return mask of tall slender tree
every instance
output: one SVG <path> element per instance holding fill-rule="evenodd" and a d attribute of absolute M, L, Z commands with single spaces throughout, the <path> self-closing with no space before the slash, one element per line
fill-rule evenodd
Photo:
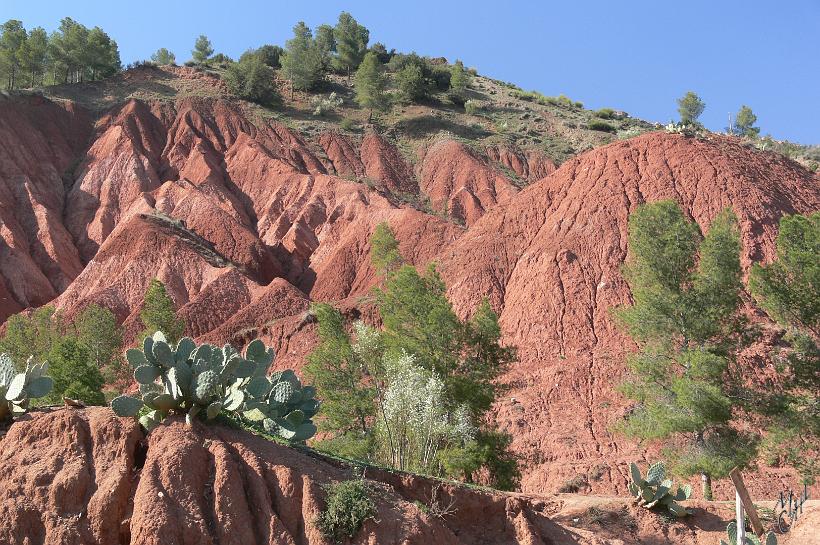
<path fill-rule="evenodd" d="M 740 243 L 734 215 L 728 210 L 717 215 L 702 242 L 697 225 L 687 219 L 674 201 L 661 201 L 639 207 L 629 218 L 630 258 L 625 267 L 625 276 L 632 291 L 633 304 L 618 309 L 616 314 L 621 323 L 640 346 L 640 350 L 628 359 L 630 374 L 622 386 L 623 392 L 638 403 L 622 425 L 623 431 L 636 438 L 662 441 L 676 471 L 685 475 L 702 474 L 704 498 L 711 499 L 711 478 L 725 476 L 735 465 L 744 466 L 754 454 L 755 438 L 742 433 L 732 426 L 733 404 L 731 397 L 739 381 L 731 364 L 740 345 L 738 314 L 741 288 Z"/>
<path fill-rule="evenodd" d="M 355 71 L 364 58 L 369 40 L 369 30 L 360 24 L 347 12 L 342 12 L 334 29 L 337 56 L 333 59 L 333 65 L 335 69 L 348 75 Z"/>
<path fill-rule="evenodd" d="M 213 46 L 207 36 L 203 35 L 200 35 L 195 42 L 194 48 L 192 51 L 192 57 L 193 61 L 199 64 L 202 64 L 208 61 L 208 60 L 214 52 Z"/>
<path fill-rule="evenodd" d="M 369 109 L 368 123 L 372 120 L 372 116 L 373 110 L 382 110 L 386 108 L 389 103 L 385 91 L 387 83 L 383 71 L 383 66 L 379 61 L 375 52 L 368 52 L 356 73 L 355 80 L 356 101 L 361 107 Z"/>
<path fill-rule="evenodd" d="M 16 88 L 20 69 L 20 61 L 21 53 L 27 38 L 27 34 L 21 21 L 17 20 L 8 20 L 0 28 L 0 71 L 6 76 L 6 89 L 12 89 Z"/>
<path fill-rule="evenodd" d="M 164 284 L 156 278 L 151 280 L 145 295 L 140 317 L 146 329 L 144 335 L 149 335 L 161 330 L 170 343 L 175 343 L 183 336 L 185 327 L 184 321 L 176 315 L 173 301 L 168 294 Z"/>
<path fill-rule="evenodd" d="M 320 81 L 322 73 L 322 59 L 321 54 L 314 40 L 310 29 L 305 23 L 300 21 L 293 29 L 294 37 L 286 42 L 285 55 L 280 61 L 286 77 L 290 80 L 292 89 L 310 90 Z"/>

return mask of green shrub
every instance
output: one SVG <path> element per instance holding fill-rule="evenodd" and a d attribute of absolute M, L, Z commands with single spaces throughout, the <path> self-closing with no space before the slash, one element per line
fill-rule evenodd
<path fill-rule="evenodd" d="M 225 78 L 229 89 L 234 95 L 249 101 L 264 105 L 270 105 L 276 102 L 278 98 L 278 93 L 274 83 L 274 70 L 266 64 L 264 56 L 257 51 L 249 50 L 243 54 L 238 62 L 229 65 Z"/>
<path fill-rule="evenodd" d="M 465 112 L 470 115 L 475 115 L 479 113 L 481 109 L 481 106 L 479 102 L 475 100 L 467 100 L 464 104 Z"/>
<path fill-rule="evenodd" d="M 362 480 L 351 480 L 329 484 L 324 487 L 327 494 L 326 507 L 320 514 L 316 522 L 317 527 L 325 537 L 339 543 L 354 537 L 367 519 L 374 519 L 377 512 L 375 502 L 371 499 L 369 486 Z"/>
<path fill-rule="evenodd" d="M 587 129 L 592 130 L 604 132 L 614 133 L 617 129 L 613 126 L 603 121 L 593 120 L 587 123 Z"/>
<path fill-rule="evenodd" d="M 356 127 L 356 121 L 350 118 L 343 118 L 340 123 L 340 127 L 344 130 L 347 131 L 351 131 L 355 129 Z"/>
<path fill-rule="evenodd" d="M 595 116 L 602 119 L 612 120 L 617 118 L 615 111 L 611 108 L 603 108 L 595 111 Z"/>

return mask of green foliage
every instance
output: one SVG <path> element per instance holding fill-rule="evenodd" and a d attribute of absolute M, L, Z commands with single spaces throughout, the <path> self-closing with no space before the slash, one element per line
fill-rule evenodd
<path fill-rule="evenodd" d="M 336 41 L 333 27 L 326 24 L 316 26 L 314 39 L 322 60 L 322 66 L 324 71 L 329 70 L 331 63 L 331 55 L 336 52 Z"/>
<path fill-rule="evenodd" d="M 757 137 L 760 132 L 760 128 L 753 125 L 757 122 L 757 117 L 749 107 L 745 105 L 743 105 L 736 115 L 734 127 L 734 132 L 740 136 L 751 137 Z"/>
<path fill-rule="evenodd" d="M 123 333 L 114 314 L 109 310 L 94 304 L 91 304 L 78 314 L 71 326 L 78 342 L 87 349 L 89 362 L 102 373 L 107 382 L 113 382 L 131 377 L 121 355 Z"/>
<path fill-rule="evenodd" d="M 323 55 L 313 38 L 311 30 L 301 20 L 293 29 L 294 37 L 286 42 L 285 55 L 280 61 L 287 78 L 292 82 L 293 88 L 301 90 L 312 90 L 322 78 L 323 70 Z"/>
<path fill-rule="evenodd" d="M 387 223 L 380 223 L 376 227 L 371 238 L 371 261 L 378 273 L 382 274 L 392 272 L 404 263 L 399 250 L 398 242 L 392 230 Z"/>
<path fill-rule="evenodd" d="M 377 42 L 369 49 L 374 53 L 381 64 L 387 64 L 395 54 L 395 49 L 388 52 L 385 45 L 381 42 Z"/>
<path fill-rule="evenodd" d="M 340 122 L 340 129 L 347 131 L 352 131 L 356 128 L 356 124 L 355 120 L 345 117 Z"/>
<path fill-rule="evenodd" d="M 143 306 L 139 316 L 145 328 L 144 336 L 153 331 L 161 331 L 168 339 L 170 343 L 176 343 L 184 333 L 185 326 L 184 321 L 176 316 L 173 302 L 168 295 L 164 284 L 155 278 L 151 281 L 144 297 Z"/>
<path fill-rule="evenodd" d="M 400 100 L 405 103 L 410 103 L 419 102 L 429 97 L 428 83 L 424 76 L 424 72 L 421 66 L 417 64 L 408 64 L 395 74 L 395 82 L 398 89 Z"/>
<path fill-rule="evenodd" d="M 678 487 L 675 493 L 671 493 L 673 483 L 671 479 L 666 479 L 665 465 L 660 461 L 649 466 L 646 479 L 643 478 L 637 465 L 633 462 L 630 466 L 632 482 L 628 483 L 628 489 L 638 504 L 648 509 L 664 509 L 676 517 L 681 517 L 691 514 L 688 510 L 676 502 L 687 500 L 691 495 L 691 486 L 687 484 L 683 487 Z"/>
<path fill-rule="evenodd" d="M 355 82 L 356 102 L 363 108 L 369 109 L 372 115 L 372 110 L 383 110 L 387 108 L 389 103 L 385 90 L 387 85 L 387 82 L 383 72 L 383 66 L 378 60 L 376 54 L 372 52 L 368 52 L 365 56 L 356 73 L 355 78 Z"/>
<path fill-rule="evenodd" d="M 64 326 L 61 318 L 50 305 L 35 309 L 28 317 L 23 313 L 10 316 L 6 323 L 5 333 L 0 341 L 0 352 L 7 353 L 13 361 L 21 364 L 31 356 L 38 361 L 46 360 L 51 350 L 60 340 L 63 332 Z"/>
<path fill-rule="evenodd" d="M 332 92 L 326 96 L 314 96 L 311 100 L 311 106 L 314 108 L 313 115 L 320 116 L 324 116 L 329 113 L 335 112 L 335 110 L 343 104 L 343 99 L 336 94 L 336 92 Z"/>
<path fill-rule="evenodd" d="M 331 484 L 324 487 L 327 494 L 325 509 L 320 513 L 316 521 L 317 527 L 325 537 L 332 540 L 336 543 L 341 543 L 346 539 L 352 539 L 358 532 L 366 521 L 375 518 L 377 512 L 375 503 L 371 497 L 371 491 L 364 480 L 350 480 Z"/>
<path fill-rule="evenodd" d="M 69 18 L 63 18 L 57 31 L 48 36 L 44 28 L 38 27 L 27 33 L 20 21 L 10 20 L 0 26 L 0 77 L 4 78 L 6 88 L 13 89 L 47 84 L 47 75 L 51 76 L 49 83 L 71 83 L 97 79 L 111 75 L 120 69 L 120 59 L 117 44 L 99 26 L 90 29 Z"/>
<path fill-rule="evenodd" d="M 766 449 L 797 467 L 808 482 L 813 482 L 820 469 L 820 411 L 817 406 L 816 394 L 820 389 L 820 265 L 820 211 L 808 215 L 784 216 L 780 221 L 780 229 L 777 241 L 777 259 L 767 266 L 755 265 L 750 274 L 750 290 L 767 313 L 786 329 L 785 339 L 788 345 L 778 365 L 782 381 L 779 392 L 769 388 L 757 395 L 760 402 L 757 410 L 767 416 L 771 424 Z"/>
<path fill-rule="evenodd" d="M 54 385 L 52 379 L 46 375 L 48 368 L 48 363 L 35 364 L 33 359 L 30 357 L 23 372 L 16 373 L 16 367 L 9 355 L 2 353 L 0 357 L 0 423 L 13 415 L 18 415 L 26 412 L 31 398 L 39 398 L 48 395 Z"/>
<path fill-rule="evenodd" d="M 678 112 L 680 116 L 680 122 L 685 125 L 700 125 L 698 119 L 705 109 L 705 104 L 699 96 L 693 92 L 689 91 L 677 101 L 678 105 Z"/>
<path fill-rule="evenodd" d="M 479 101 L 470 99 L 464 103 L 465 112 L 469 115 L 477 115 L 481 110 L 481 104 Z"/>
<path fill-rule="evenodd" d="M 202 64 L 206 63 L 214 52 L 212 45 L 208 37 L 204 35 L 199 35 L 195 42 L 194 48 L 192 51 L 192 60 L 198 64 Z"/>
<path fill-rule="evenodd" d="M 466 94 L 471 84 L 472 76 L 465 69 L 462 62 L 457 60 L 451 69 L 450 88 L 450 96 L 452 101 L 459 104 L 464 104 L 466 100 Z"/>
<path fill-rule="evenodd" d="M 373 445 L 371 420 L 376 414 L 376 387 L 367 377 L 379 376 L 381 367 L 379 339 L 362 335 L 355 349 L 344 327 L 344 319 L 338 311 L 328 304 L 316 303 L 311 310 L 318 322 L 319 344 L 308 357 L 305 374 L 323 395 L 323 405 L 322 416 L 318 423 L 325 439 L 317 443 L 317 448 L 355 459 L 369 459 L 372 453 Z M 367 342 L 374 342 L 376 346 L 366 346 Z"/>
<path fill-rule="evenodd" d="M 265 45 L 256 50 L 256 52 L 266 65 L 272 68 L 277 68 L 281 67 L 280 61 L 284 51 L 279 45 Z"/>
<path fill-rule="evenodd" d="M 777 545 L 777 539 L 775 534 L 771 530 L 765 534 L 765 540 L 763 541 L 753 533 L 749 532 L 745 533 L 745 541 L 744 545 Z M 728 543 L 721 539 L 721 545 L 737 545 L 738 533 L 737 522 L 733 520 L 727 526 Z"/>
<path fill-rule="evenodd" d="M 273 105 L 279 98 L 274 82 L 275 75 L 273 69 L 266 64 L 264 56 L 257 51 L 249 50 L 244 53 L 237 62 L 230 65 L 225 76 L 226 82 L 231 92 L 238 97 L 263 105 Z"/>
<path fill-rule="evenodd" d="M 348 74 L 357 69 L 365 56 L 369 39 L 369 30 L 360 24 L 347 12 L 341 12 L 333 32 L 336 44 L 336 55 L 333 59 L 333 67 L 340 72 Z"/>
<path fill-rule="evenodd" d="M 556 97 L 545 96 L 539 92 L 535 91 L 524 91 L 520 89 L 514 88 L 509 91 L 511 96 L 523 100 L 531 102 L 535 102 L 542 105 L 547 105 L 571 109 L 579 109 L 583 108 L 583 104 L 577 101 L 573 101 L 568 97 L 562 94 Z"/>
<path fill-rule="evenodd" d="M 163 47 L 159 49 L 151 56 L 151 60 L 155 63 L 159 65 L 176 65 L 176 59 L 174 53 Z"/>
<path fill-rule="evenodd" d="M 596 120 L 592 120 L 587 123 L 587 128 L 590 130 L 613 133 L 617 131 L 616 127 L 610 124 L 603 121 Z"/>
<path fill-rule="evenodd" d="M 378 226 L 371 241 L 371 256 L 375 267 L 386 279 L 384 288 L 375 292 L 384 327 L 379 331 L 360 322 L 354 323 L 353 334 L 347 333 L 342 315 L 327 305 L 316 305 L 313 310 L 319 322 L 320 344 L 310 356 L 306 373 L 326 393 L 325 408 L 318 425 L 327 438 L 320 443 L 320 448 L 351 457 L 363 458 L 401 469 L 471 480 L 480 472 L 495 486 L 508 489 L 516 488 L 519 477 L 516 460 L 509 452 L 510 436 L 486 426 L 485 417 L 501 389 L 495 381 L 514 358 L 514 350 L 500 345 L 500 330 L 496 315 L 485 301 L 468 321 L 459 320 L 445 296 L 444 285 L 432 266 L 423 276 L 402 261 L 395 236 L 386 224 Z"/>
<path fill-rule="evenodd" d="M 685 218 L 677 204 L 672 201 L 661 201 L 639 207 L 629 220 L 630 256 L 623 273 L 630 286 L 634 303 L 616 310 L 617 318 L 633 338 L 641 344 L 641 350 L 628 359 L 630 374 L 621 387 L 625 394 L 638 403 L 621 427 L 628 436 L 663 441 L 677 472 L 687 475 L 700 472 L 708 478 L 725 475 L 734 465 L 743 466 L 752 458 L 756 443 L 754 439 L 731 428 L 732 404 L 729 395 L 739 386 L 726 380 L 726 372 L 739 347 L 740 324 L 737 311 L 741 287 L 740 244 L 734 216 L 728 209 L 717 216 L 705 238 L 701 242 L 697 226 Z"/>
<path fill-rule="evenodd" d="M 245 389 L 245 402 L 242 408 L 244 417 L 255 422 L 260 422 L 266 432 L 294 442 L 303 442 L 315 435 L 317 428 L 311 420 L 318 411 L 320 404 L 315 398 L 316 389 L 311 386 L 303 386 L 292 370 L 274 372 L 270 377 L 264 377 L 264 371 L 250 379 Z"/>
<path fill-rule="evenodd" d="M 53 380 L 53 389 L 49 396 L 49 401 L 55 404 L 61 402 L 63 397 L 76 399 L 88 405 L 105 405 L 105 398 L 102 392 L 104 379 L 100 370 L 93 362 L 89 348 L 84 344 L 75 338 L 67 337 L 60 340 L 51 350 L 48 357 L 50 373 Z"/>
<path fill-rule="evenodd" d="M 596 117 L 603 119 L 610 120 L 617 119 L 618 117 L 615 112 L 612 108 L 603 108 L 594 112 Z"/>

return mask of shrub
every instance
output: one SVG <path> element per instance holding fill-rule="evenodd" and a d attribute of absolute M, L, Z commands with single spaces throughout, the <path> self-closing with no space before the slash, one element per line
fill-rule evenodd
<path fill-rule="evenodd" d="M 249 50 L 241 56 L 239 62 L 231 64 L 228 68 L 225 78 L 230 91 L 235 95 L 249 101 L 264 105 L 271 105 L 279 98 L 274 82 L 274 70 L 266 64 L 263 55 L 256 51 Z"/>
<path fill-rule="evenodd" d="M 603 108 L 595 111 L 595 116 L 602 119 L 612 120 L 617 118 L 615 111 L 611 108 Z"/>
<path fill-rule="evenodd" d="M 558 490 L 559 493 L 576 493 L 587 486 L 588 486 L 588 479 L 586 475 L 576 475 L 571 479 L 565 482 Z"/>
<path fill-rule="evenodd" d="M 343 103 L 343 99 L 334 92 L 327 96 L 314 96 L 311 100 L 311 105 L 314 109 L 312 114 L 318 116 L 323 116 L 328 113 L 334 112 Z"/>
<path fill-rule="evenodd" d="M 430 80 L 438 91 L 446 91 L 450 89 L 452 74 L 448 68 L 443 66 L 435 66 L 431 71 Z"/>
<path fill-rule="evenodd" d="M 481 109 L 481 105 L 479 101 L 474 100 L 470 99 L 464 103 L 465 112 L 470 115 L 477 115 Z"/>
<path fill-rule="evenodd" d="M 367 519 L 374 519 L 377 512 L 375 502 L 371 499 L 368 485 L 362 480 L 351 480 L 342 482 L 333 483 L 324 487 L 327 494 L 326 507 L 320 514 L 316 522 L 318 528 L 325 537 L 339 543 L 354 537 Z"/>
<path fill-rule="evenodd" d="M 93 361 L 89 348 L 84 344 L 75 339 L 68 337 L 61 340 L 49 354 L 50 370 L 55 385 L 49 397 L 53 403 L 61 402 L 63 397 L 75 399 L 89 405 L 105 405 L 105 397 L 102 391 L 104 380 L 102 374 Z"/>
<path fill-rule="evenodd" d="M 403 102 L 408 103 L 417 102 L 425 99 L 428 95 L 428 86 L 421 67 L 415 64 L 409 64 L 400 70 L 395 77 L 395 81 L 398 88 L 400 98 Z"/>
<path fill-rule="evenodd" d="M 603 121 L 593 120 L 587 123 L 587 128 L 590 130 L 613 133 L 617 130 L 615 127 Z"/>
<path fill-rule="evenodd" d="M 353 119 L 349 118 L 343 118 L 340 123 L 340 127 L 344 130 L 347 131 L 351 131 L 355 129 L 356 127 L 356 123 Z"/>

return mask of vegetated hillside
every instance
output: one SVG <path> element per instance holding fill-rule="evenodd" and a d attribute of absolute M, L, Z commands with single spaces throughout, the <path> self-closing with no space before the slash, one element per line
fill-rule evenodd
<path fill-rule="evenodd" d="M 320 545 L 331 543 L 319 530 L 316 521 L 326 504 L 328 483 L 366 478 L 368 497 L 375 503 L 375 516 L 367 520 L 349 543 L 426 544 L 630 545 L 640 543 L 710 545 L 717 542 L 734 513 L 731 505 L 690 503 L 695 512 L 686 523 L 663 520 L 626 500 L 607 498 L 536 497 L 483 490 L 402 473 L 367 467 L 362 477 L 352 467 L 311 452 L 289 448 L 242 431 L 217 425 L 187 428 L 181 419 L 158 428 L 146 438 L 134 420 L 116 418 L 109 409 L 63 409 L 34 413 L 15 423 L 0 440 L 0 542 L 11 544 L 37 543 L 82 545 L 111 544 L 157 545 L 166 543 Z M 802 521 L 782 543 L 806 545 L 811 527 Z M 812 519 L 817 514 L 809 504 L 805 518 Z"/>
<path fill-rule="evenodd" d="M 740 219 L 744 264 L 772 258 L 778 217 L 820 209 L 820 179 L 783 156 L 744 146 L 736 139 L 714 135 L 701 139 L 657 132 L 601 147 L 565 161 L 557 170 L 550 146 L 571 142 L 574 150 L 605 143 L 614 136 L 580 128 L 574 119 L 592 115 L 574 106 L 542 104 L 514 97 L 510 88 L 480 77 L 473 90 L 488 102 L 483 114 L 470 116 L 447 104 L 398 108 L 375 127 L 360 126 L 367 112 L 345 106 L 328 121 L 312 115 L 303 95 L 273 111 L 226 97 L 220 81 L 206 73 L 184 68 L 139 68 L 101 82 L 49 89 L 50 98 L 28 95 L 0 98 L 0 216 L 3 226 L 0 253 L 0 319 L 26 308 L 52 302 L 69 317 L 93 301 L 111 309 L 133 335 L 139 330 L 138 313 L 148 282 L 155 276 L 164 282 L 193 336 L 216 342 L 241 342 L 258 336 L 277 349 L 277 366 L 299 368 L 316 340 L 309 309 L 310 301 L 334 301 L 351 316 L 373 317 L 368 294 L 377 280 L 369 260 L 369 238 L 377 223 L 388 222 L 395 231 L 403 254 L 413 265 L 439 261 L 457 312 L 468 316 L 485 296 L 500 314 L 505 342 L 519 346 L 519 360 L 504 379 L 513 388 L 498 406 L 498 421 L 514 434 L 514 449 L 521 455 L 525 491 L 554 490 L 574 478 L 584 493 L 624 492 L 627 463 L 646 455 L 639 446 L 610 431 L 628 408 L 613 388 L 624 370 L 624 353 L 633 346 L 613 325 L 608 309 L 630 299 L 619 269 L 627 254 L 626 217 L 642 202 L 673 197 L 705 229 L 722 207 L 731 206 Z M 794 477 L 789 470 L 766 469 L 751 484 L 756 494 L 770 491 L 773 483 Z M 762 346 L 749 366 L 769 364 Z M 343 116 L 359 120 L 351 131 L 340 128 Z M 492 115 L 507 116 L 500 135 Z M 350 91 L 334 78 L 332 86 L 348 96 Z"/>

